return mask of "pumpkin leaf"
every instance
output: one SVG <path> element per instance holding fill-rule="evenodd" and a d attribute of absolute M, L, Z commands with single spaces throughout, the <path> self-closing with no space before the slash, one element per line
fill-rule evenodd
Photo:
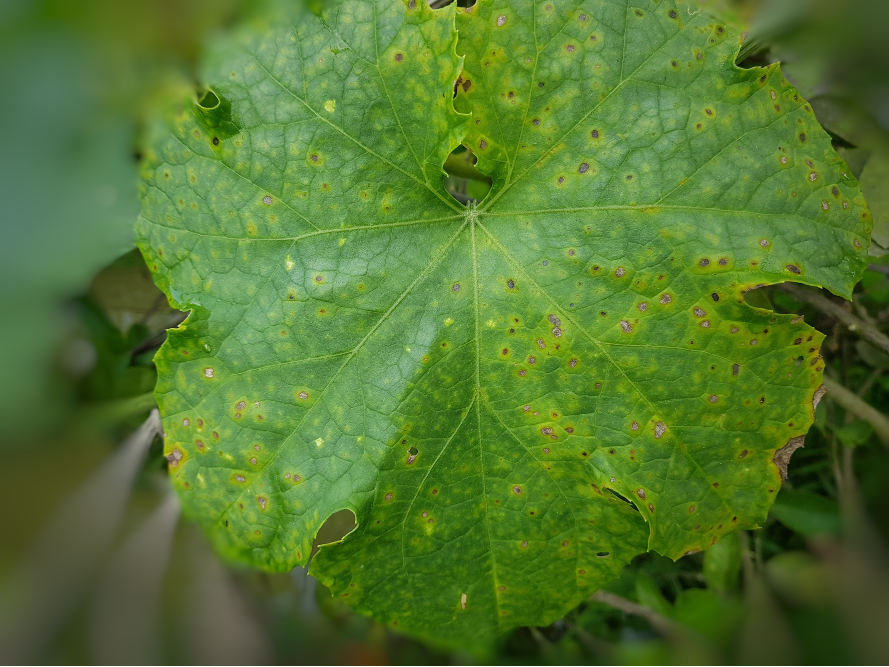
<path fill-rule="evenodd" d="M 359 0 L 223 41 L 208 58 L 202 104 L 184 103 L 155 129 L 143 168 L 140 246 L 160 285 L 189 317 L 158 354 L 158 399 L 164 415 L 167 459 L 185 508 L 227 558 L 275 571 L 307 563 L 314 537 L 328 516 L 348 508 L 358 525 L 341 543 L 321 547 L 309 570 L 349 605 L 399 629 L 442 643 L 480 643 L 517 625 L 544 625 L 558 619 L 649 548 L 675 559 L 763 521 L 781 483 L 775 452 L 808 431 L 823 370 L 820 334 L 797 318 L 747 306 L 743 295 L 750 287 L 790 280 L 823 286 L 847 298 L 865 266 L 871 219 L 857 184 L 804 102 L 775 66 L 745 71 L 734 66 L 740 35 L 707 14 L 667 2 L 482 0 L 471 8 L 431 10 L 422 0 Z M 463 206 L 446 194 L 442 164 L 462 141 L 493 184 L 484 201 Z"/>

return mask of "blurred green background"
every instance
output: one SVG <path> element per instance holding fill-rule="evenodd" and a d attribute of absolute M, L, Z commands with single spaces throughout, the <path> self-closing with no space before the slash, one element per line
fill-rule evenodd
<path fill-rule="evenodd" d="M 782 61 L 785 74 L 810 102 L 863 188 L 876 220 L 871 266 L 850 304 L 818 290 L 781 286 L 748 293 L 752 305 L 800 314 L 829 336 L 823 347 L 829 391 L 765 526 L 674 562 L 651 553 L 641 556 L 613 583 L 552 627 L 520 629 L 496 641 L 484 655 L 434 649 L 393 633 L 336 601 L 301 568 L 280 576 L 229 568 L 215 558 L 195 526 L 182 519 L 166 478 L 152 393 L 156 377 L 152 356 L 184 315 L 171 309 L 153 282 L 132 240 L 141 128 L 164 101 L 200 87 L 194 75 L 202 44 L 232 24 L 274 11 L 271 1 L 206 0 L 135 2 L 7 0 L 0 4 L 0 192 L 3 238 L 0 248 L 0 451 L 3 460 L 0 490 L 0 661 L 7 663 L 335 663 L 847 664 L 889 662 L 889 337 L 889 126 L 889 3 L 878 0 L 712 0 L 706 4 L 747 26 L 740 64 L 750 66 Z M 449 159 L 447 185 L 458 198 L 481 198 L 486 190 L 467 153 Z M 349 515 L 332 517 L 316 542 L 334 541 L 351 527 Z"/>

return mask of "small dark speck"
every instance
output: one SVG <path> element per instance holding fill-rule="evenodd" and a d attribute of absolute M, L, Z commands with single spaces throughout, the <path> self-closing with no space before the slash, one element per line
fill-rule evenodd
<path fill-rule="evenodd" d="M 539 82 L 538 85 L 539 88 L 541 88 L 545 87 L 545 83 L 543 82 Z"/>
<path fill-rule="evenodd" d="M 676 11 L 675 10 L 671 10 L 669 13 L 670 18 L 675 19 L 676 19 L 678 15 Z"/>
<path fill-rule="evenodd" d="M 705 267 L 709 266 L 710 262 L 710 260 L 706 258 L 705 258 L 701 260 L 700 260 L 699 264 L 701 267 Z"/>
<path fill-rule="evenodd" d="M 582 174 L 586 173 L 589 169 L 589 165 L 586 163 L 581 163 L 581 164 L 578 171 L 581 175 Z"/>
<path fill-rule="evenodd" d="M 548 262 L 547 260 L 543 260 L 542 265 L 544 266 L 548 266 Z"/>
<path fill-rule="evenodd" d="M 220 142 L 219 141 L 218 137 L 214 137 L 212 141 L 212 142 L 214 146 L 218 146 Z"/>
<path fill-rule="evenodd" d="M 515 285 L 515 284 L 514 280 L 510 279 L 507 282 L 507 287 L 510 289 L 514 289 Z"/>
<path fill-rule="evenodd" d="M 452 287 L 452 292 L 459 292 L 461 288 L 460 285 L 455 283 Z"/>
<path fill-rule="evenodd" d="M 539 126 L 540 124 L 540 120 L 536 118 L 532 120 L 532 124 L 536 126 Z"/>

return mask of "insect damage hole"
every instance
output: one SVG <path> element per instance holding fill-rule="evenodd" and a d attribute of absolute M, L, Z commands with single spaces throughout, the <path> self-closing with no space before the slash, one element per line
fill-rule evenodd
<path fill-rule="evenodd" d="M 448 157 L 443 166 L 444 171 L 443 182 L 446 191 L 458 202 L 464 206 L 471 208 L 483 200 L 490 190 L 492 182 L 490 178 L 476 169 L 477 158 L 472 149 L 465 146 L 458 146 Z M 481 139 L 478 145 L 478 149 L 483 151 L 491 149 L 489 140 Z M 470 89 L 468 81 L 459 81 L 458 90 L 466 94 Z"/>
<path fill-rule="evenodd" d="M 313 541 L 310 557 L 310 561 L 321 546 L 338 542 L 342 540 L 357 527 L 356 517 L 354 513 L 351 509 L 342 509 L 333 513 L 327 518 L 318 531 Z"/>

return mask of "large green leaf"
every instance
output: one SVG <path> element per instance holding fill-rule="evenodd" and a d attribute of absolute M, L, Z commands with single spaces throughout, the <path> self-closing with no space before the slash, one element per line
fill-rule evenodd
<path fill-rule="evenodd" d="M 141 248 L 161 285 L 179 307 L 193 311 L 158 356 L 168 458 L 185 506 L 225 556 L 276 571 L 307 563 L 313 537 L 329 515 L 348 507 L 359 525 L 342 543 L 321 549 L 310 570 L 350 605 L 396 627 L 441 641 L 477 641 L 518 625 L 551 623 L 648 547 L 675 558 L 763 520 L 781 482 L 774 452 L 810 428 L 814 393 L 821 383 L 820 335 L 799 319 L 745 306 L 745 289 L 792 279 L 848 296 L 866 261 L 870 218 L 858 187 L 805 104 L 776 68 L 736 69 L 739 36 L 709 16 L 666 2 L 484 0 L 470 9 L 430 10 L 422 0 L 358 0 L 224 43 L 210 57 L 201 105 L 184 105 L 158 130 L 144 167 Z M 473 149 L 494 187 L 482 204 L 465 208 L 446 196 L 441 165 L 461 140 Z"/>

